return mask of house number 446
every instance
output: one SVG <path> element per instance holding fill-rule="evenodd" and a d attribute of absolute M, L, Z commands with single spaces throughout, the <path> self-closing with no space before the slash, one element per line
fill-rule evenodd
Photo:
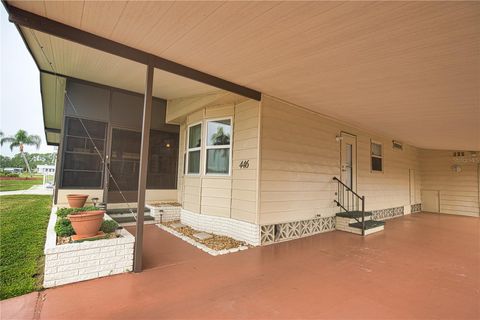
<path fill-rule="evenodd" d="M 248 168 L 249 166 L 249 160 L 244 160 L 239 164 L 239 168 Z"/>

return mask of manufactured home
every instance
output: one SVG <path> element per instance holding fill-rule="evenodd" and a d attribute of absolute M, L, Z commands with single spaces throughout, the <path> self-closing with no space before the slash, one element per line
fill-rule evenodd
<path fill-rule="evenodd" d="M 459 44 L 473 48 L 469 36 L 478 22 L 466 3 L 452 11 L 445 3 L 424 14 L 432 18 L 441 17 L 444 34 L 433 37 L 434 28 L 426 29 L 412 41 L 410 23 L 424 21 L 412 5 L 380 4 L 374 8 L 388 28 L 393 28 L 388 21 L 407 13 L 413 17 L 395 26 L 395 44 L 386 36 L 380 41 L 356 38 L 353 32 L 345 50 L 332 44 L 344 31 L 326 25 L 314 25 L 314 14 L 324 14 L 325 21 L 335 22 L 342 15 L 350 17 L 352 25 L 367 28 L 370 18 L 352 14 L 361 3 L 334 9 L 328 3 L 304 5 L 260 3 L 219 5 L 212 3 L 198 7 L 198 12 L 178 4 L 172 12 L 157 3 L 131 4 L 123 11 L 96 3 L 87 4 L 84 9 L 65 2 L 63 10 L 30 2 L 8 1 L 10 20 L 16 24 L 40 71 L 45 131 L 48 143 L 59 147 L 56 175 L 55 204 L 65 206 L 68 193 L 85 193 L 115 210 L 138 206 L 139 212 L 152 203 L 179 203 L 179 220 L 196 229 L 229 236 L 254 245 L 265 245 L 335 230 L 364 234 L 383 232 L 385 220 L 423 211 L 479 217 L 480 145 L 478 91 L 478 69 L 470 68 L 476 61 L 469 50 L 455 51 Z M 164 33 L 156 33 L 151 19 L 132 22 L 133 17 L 148 14 L 151 10 L 168 18 L 162 22 Z M 265 15 L 251 23 L 266 33 L 252 33 L 248 26 L 241 28 L 241 16 L 255 15 L 260 11 Z M 174 21 L 188 15 L 189 32 L 182 33 L 174 28 Z M 450 69 L 438 53 L 441 48 L 445 55 L 455 52 L 456 70 Z M 228 20 L 232 25 L 224 31 L 215 24 L 215 18 Z M 311 30 L 303 39 L 294 35 Z M 413 41 L 419 51 L 412 54 Z M 237 9 L 246 14 L 234 17 Z M 281 49 L 286 40 L 293 44 Z M 261 43 L 273 49 L 261 49 Z M 233 36 L 219 44 L 226 35 Z"/>

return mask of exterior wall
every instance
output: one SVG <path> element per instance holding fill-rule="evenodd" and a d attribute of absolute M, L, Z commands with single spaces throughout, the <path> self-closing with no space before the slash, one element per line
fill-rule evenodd
<path fill-rule="evenodd" d="M 343 131 L 357 136 L 357 193 L 366 197 L 366 210 L 377 210 L 410 205 L 420 201 L 420 180 L 417 148 L 404 144 L 403 151 L 392 149 L 392 139 L 364 131 L 268 96 L 263 96 L 261 110 L 261 143 L 260 200 L 259 223 L 264 225 L 311 219 L 318 215 L 323 216 L 333 216 L 338 210 L 332 201 L 336 198 L 337 184 L 331 179 L 335 176 L 340 177 L 340 143 L 334 138 Z M 370 172 L 370 139 L 383 143 L 383 172 Z M 415 170 L 415 182 L 414 199 L 410 200 L 410 182 L 409 169 Z"/>
<path fill-rule="evenodd" d="M 179 196 L 183 208 L 189 212 L 221 217 L 255 223 L 257 218 L 257 175 L 259 128 L 259 103 L 251 100 L 238 103 L 233 103 L 217 106 L 208 106 L 189 114 L 185 118 L 185 122 L 181 125 L 178 188 L 181 192 Z M 232 116 L 233 122 L 232 167 L 231 176 L 220 176 L 206 175 L 202 172 L 205 165 L 205 149 L 201 150 L 200 175 L 184 175 L 185 167 L 186 138 L 188 125 L 209 119 Z M 249 160 L 249 168 L 239 168 L 240 163 L 245 160 Z M 202 125 L 202 136 L 204 133 L 205 125 Z"/>
<path fill-rule="evenodd" d="M 455 161 L 453 157 L 453 151 L 421 150 L 420 153 L 422 191 L 431 191 L 437 195 L 439 212 L 443 213 L 464 215 L 471 216 L 480 216 L 479 204 L 480 200 L 480 194 L 479 185 L 480 181 L 479 172 L 479 163 L 469 161 Z M 451 169 L 453 165 L 458 165 L 462 168 L 460 172 L 455 172 Z M 470 156 L 470 152 L 465 152 L 467 160 Z"/>

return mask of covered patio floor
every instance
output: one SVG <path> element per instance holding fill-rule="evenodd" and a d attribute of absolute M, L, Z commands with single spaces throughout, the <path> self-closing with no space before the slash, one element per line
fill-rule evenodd
<path fill-rule="evenodd" d="M 44 299 L 37 306 L 41 319 L 96 318 L 124 319 L 143 318 L 204 318 L 215 319 L 238 318 L 447 318 L 479 319 L 480 315 L 480 238 L 480 219 L 438 214 L 419 213 L 388 221 L 384 232 L 363 238 L 352 234 L 337 231 L 270 246 L 254 248 L 239 253 L 213 257 L 153 226 L 145 227 L 144 254 L 144 272 L 110 277 L 47 290 L 39 296 Z"/>

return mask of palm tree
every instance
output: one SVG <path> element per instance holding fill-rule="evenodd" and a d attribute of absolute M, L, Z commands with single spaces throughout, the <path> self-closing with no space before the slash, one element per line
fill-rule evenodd
<path fill-rule="evenodd" d="M 2 145 L 5 143 L 10 143 L 9 147 L 13 151 L 14 147 L 19 147 L 20 152 L 29 173 L 31 176 L 31 170 L 27 159 L 24 153 L 24 145 L 34 145 L 38 150 L 41 143 L 41 138 L 37 135 L 30 135 L 24 130 L 19 130 L 14 136 L 7 137 L 3 137 L 3 131 L 2 133 L 2 137 L 0 141 L 0 145 L 4 146 Z"/>

